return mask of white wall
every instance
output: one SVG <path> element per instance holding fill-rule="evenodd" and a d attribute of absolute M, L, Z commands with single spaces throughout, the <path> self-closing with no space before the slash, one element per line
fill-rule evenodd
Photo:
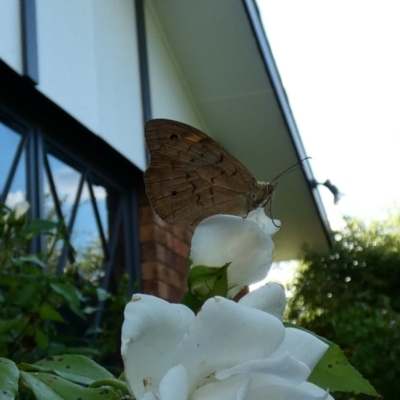
<path fill-rule="evenodd" d="M 22 73 L 22 43 L 20 9 L 20 1 L 12 0 L 0 0 L 0 58 L 18 73 Z"/>
<path fill-rule="evenodd" d="M 40 90 L 86 126 L 109 143 L 142 170 L 146 167 L 141 104 L 134 3 L 132 1 L 81 0 L 56 1 L 52 0 L 37 0 L 38 48 Z"/>
<path fill-rule="evenodd" d="M 39 72 L 39 82 L 38 89 L 48 97 L 94 132 L 98 132 L 96 75 L 93 18 L 92 1 L 68 1 L 37 0 L 37 15 L 38 54 Z"/>
<path fill-rule="evenodd" d="M 200 112 L 193 98 L 171 50 L 163 32 L 162 26 L 150 2 L 146 0 L 145 5 L 145 10 L 148 60 L 149 62 L 149 71 L 152 113 L 152 118 L 165 118 L 178 120 L 194 126 L 207 132 L 208 131 Z"/>
<path fill-rule="evenodd" d="M 136 19 L 134 5 L 134 1 L 127 1 L 93 0 L 94 33 L 97 99 L 98 107 L 98 133 L 141 169 L 145 169 L 147 165 L 143 128 L 143 117 L 141 93 L 138 50 L 136 28 Z"/>

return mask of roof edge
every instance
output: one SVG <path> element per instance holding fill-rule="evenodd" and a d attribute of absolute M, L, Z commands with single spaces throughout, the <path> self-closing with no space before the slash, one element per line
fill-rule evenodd
<path fill-rule="evenodd" d="M 259 49 L 260 53 L 273 88 L 280 108 L 284 117 L 290 136 L 299 159 L 299 162 L 304 159 L 306 155 L 304 147 L 284 88 L 265 32 L 255 0 L 242 0 L 245 9 Z M 307 159 L 302 162 L 303 167 L 302 169 L 316 207 L 319 213 L 322 224 L 329 244 L 331 245 L 333 239 L 331 233 L 332 232 L 326 212 L 319 194 L 313 183 L 315 179 Z"/>

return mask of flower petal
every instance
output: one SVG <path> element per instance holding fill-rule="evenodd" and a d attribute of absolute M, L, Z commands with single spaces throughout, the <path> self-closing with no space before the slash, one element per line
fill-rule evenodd
<path fill-rule="evenodd" d="M 282 321 L 284 312 L 286 305 L 286 299 L 285 292 L 283 286 L 277 283 L 267 283 L 266 285 L 259 288 L 247 294 L 239 300 L 239 303 L 246 306 L 255 308 L 269 313 L 273 315 Z"/>
<path fill-rule="evenodd" d="M 152 393 L 151 392 L 147 392 L 139 399 L 142 400 L 158 400 L 156 396 Z"/>
<path fill-rule="evenodd" d="M 160 400 L 187 400 L 187 388 L 188 390 L 187 381 L 187 373 L 185 368 L 180 364 L 170 369 L 161 381 L 159 388 L 159 396 Z"/>
<path fill-rule="evenodd" d="M 30 207 L 30 205 L 27 201 L 23 201 L 16 204 L 13 211 L 14 215 L 16 221 L 22 220 L 26 215 Z"/>
<path fill-rule="evenodd" d="M 247 400 L 258 400 L 262 399 L 287 400 L 335 400 L 329 394 L 329 393 L 320 388 L 315 385 L 308 382 L 304 382 L 297 386 L 271 385 L 267 385 L 263 387 L 251 387 Z"/>
<path fill-rule="evenodd" d="M 287 351 L 298 360 L 305 364 L 312 370 L 328 349 L 328 345 L 313 335 L 299 329 L 293 328 L 285 328 L 285 337 L 278 349 L 274 352 L 273 356 L 284 355 Z"/>
<path fill-rule="evenodd" d="M 233 400 L 231 399 L 240 400 L 244 400 L 248 399 L 248 394 L 251 382 L 251 378 L 244 375 L 240 375 L 223 381 L 215 382 L 210 383 L 203 386 L 196 390 L 191 397 L 191 400 Z"/>
<path fill-rule="evenodd" d="M 206 219 L 197 226 L 192 239 L 190 258 L 195 266 L 199 265 L 213 267 L 221 267 L 229 263 L 228 274 L 228 280 L 230 288 L 229 297 L 233 297 L 245 286 L 259 281 L 265 278 L 269 270 L 272 263 L 272 254 L 274 247 L 273 243 L 270 237 L 253 221 L 238 217 L 226 215 L 217 215 Z"/>
<path fill-rule="evenodd" d="M 141 398 L 147 390 L 157 394 L 159 382 L 171 367 L 179 363 L 172 363 L 176 348 L 182 339 L 194 317 L 194 313 L 184 306 L 176 304 L 172 304 L 150 295 L 134 295 L 125 308 L 125 319 L 122 327 L 121 352 L 125 367 L 125 375 L 128 386 L 136 398 Z"/>
<path fill-rule="evenodd" d="M 261 360 L 253 360 L 240 364 L 228 369 L 219 371 L 215 375 L 215 377 L 220 380 L 225 379 L 233 375 L 242 374 L 250 374 L 248 375 L 260 374 L 272 376 L 272 381 L 276 382 L 279 377 L 279 383 L 287 385 L 298 385 L 310 376 L 310 370 L 304 363 L 300 362 L 287 353 L 286 355 L 277 357 L 271 357 Z"/>
<path fill-rule="evenodd" d="M 256 222 L 264 232 L 270 236 L 272 236 L 279 231 L 281 226 L 281 222 L 280 221 L 276 219 L 272 220 L 265 214 L 264 208 L 259 208 L 257 209 L 252 211 L 248 214 L 247 219 Z"/>
<path fill-rule="evenodd" d="M 283 339 L 285 329 L 278 319 L 269 314 L 253 308 L 247 307 L 220 297 L 207 300 L 189 328 L 188 333 L 176 350 L 177 363 L 182 363 L 188 372 L 189 392 L 193 392 L 194 388 L 212 378 L 216 371 L 232 367 L 246 361 L 266 358 L 279 346 Z"/>

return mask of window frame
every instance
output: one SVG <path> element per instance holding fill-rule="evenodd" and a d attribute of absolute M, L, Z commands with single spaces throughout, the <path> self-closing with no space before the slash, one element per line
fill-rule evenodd
<path fill-rule="evenodd" d="M 124 235 L 126 268 L 130 282 L 128 295 L 141 289 L 141 271 L 138 204 L 138 194 L 144 187 L 142 172 L 132 163 L 114 149 L 108 143 L 88 129 L 33 87 L 30 81 L 20 76 L 0 59 L 0 121 L 22 136 L 20 154 L 24 145 L 27 150 L 27 199 L 31 204 L 31 218 L 43 218 L 44 202 L 43 179 L 46 167 L 45 154 L 50 154 L 80 172 L 86 171 L 90 179 L 100 182 L 105 186 L 121 193 L 120 208 L 116 213 L 121 219 L 121 229 L 125 231 Z M 112 260 L 106 263 L 106 273 L 101 286 L 107 290 L 111 287 Z M 31 251 L 40 252 L 44 247 L 40 239 L 32 244 Z M 5 189 L 10 190 L 11 178 L 7 177 L 6 182 Z M 17 156 L 13 161 L 14 174 L 17 166 Z M 110 232 L 111 241 L 116 233 Z M 2 200 L 6 194 L 1 192 Z"/>

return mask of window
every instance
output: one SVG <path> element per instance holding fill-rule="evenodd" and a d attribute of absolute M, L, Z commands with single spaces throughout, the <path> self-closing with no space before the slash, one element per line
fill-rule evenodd
<path fill-rule="evenodd" d="M 130 186 L 120 180 L 118 175 L 108 172 L 106 162 L 102 171 L 91 164 L 89 159 L 80 158 L 78 150 L 83 144 L 79 142 L 65 144 L 59 142 L 33 122 L 28 122 L 15 118 L 3 110 L 0 114 L 0 180 L 1 200 L 11 207 L 21 200 L 27 200 L 31 205 L 31 217 L 36 218 L 44 218 L 63 222 L 67 230 L 67 235 L 77 253 L 73 254 L 65 243 L 59 243 L 54 251 L 54 255 L 47 263 L 47 272 L 61 275 L 68 266 L 76 263 L 79 267 L 79 273 L 96 285 L 110 291 L 117 287 L 119 279 L 124 272 L 128 272 L 132 288 L 134 283 L 139 284 L 140 270 L 138 251 L 137 218 L 134 179 Z M 32 244 L 32 251 L 40 252 L 52 244 L 39 240 Z M 93 135 L 93 146 L 95 146 L 95 135 Z M 108 154 L 101 154 L 106 160 Z M 85 146 L 92 145 L 86 142 Z"/>

